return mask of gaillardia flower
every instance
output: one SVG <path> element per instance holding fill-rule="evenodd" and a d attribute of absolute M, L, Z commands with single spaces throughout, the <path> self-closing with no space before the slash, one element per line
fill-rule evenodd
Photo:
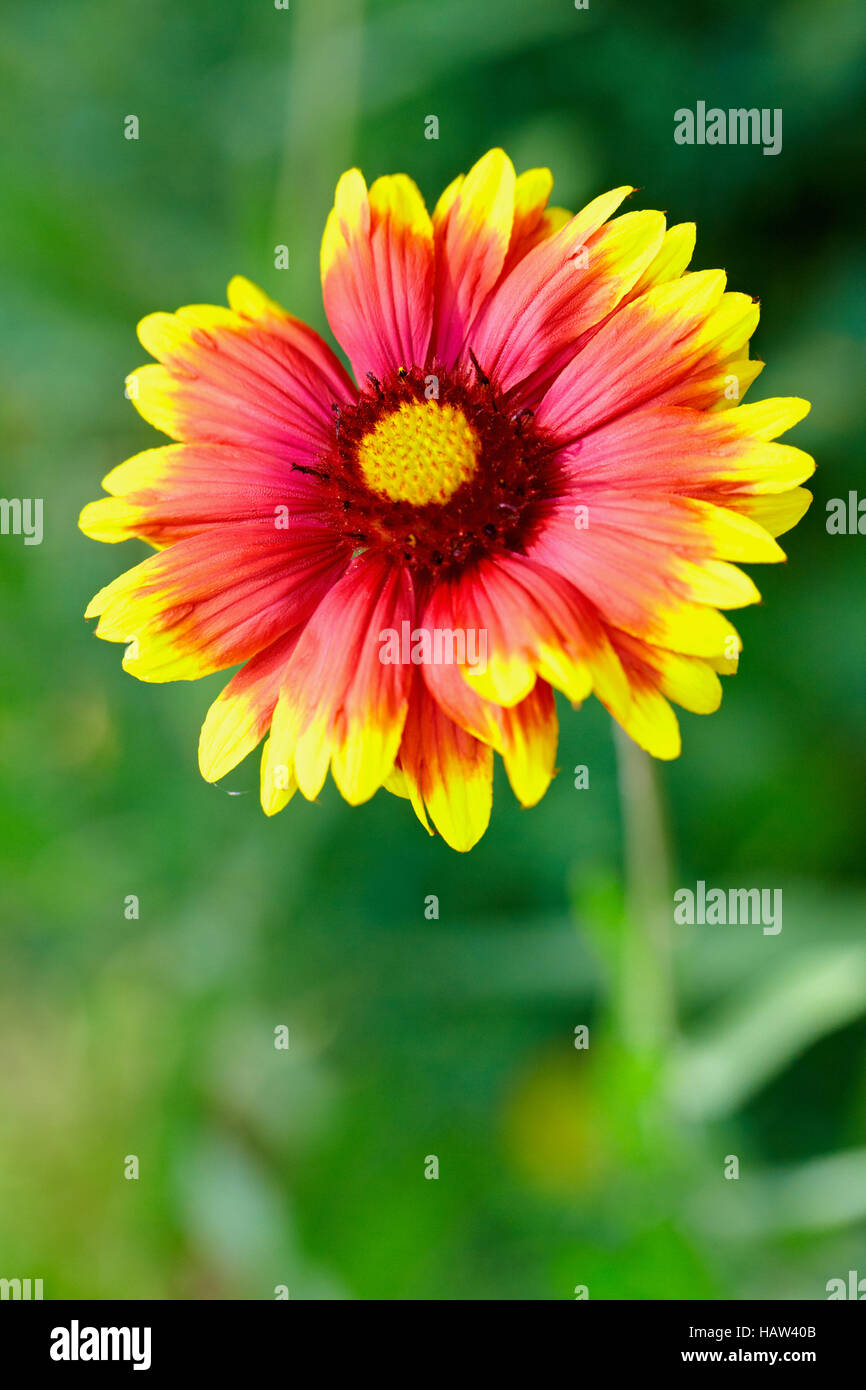
<path fill-rule="evenodd" d="M 206 715 L 198 754 L 205 779 L 219 780 L 270 732 L 262 755 L 261 800 L 268 815 L 284 807 L 297 788 L 312 800 L 330 772 L 344 798 L 356 805 L 383 787 L 409 798 L 421 821 L 463 851 L 479 840 L 491 815 L 493 752 L 501 754 L 513 790 L 524 806 L 536 803 L 554 775 L 558 729 L 553 690 L 577 705 L 593 692 L 637 744 L 661 759 L 680 753 L 680 733 L 670 702 L 704 714 L 720 704 L 719 678 L 736 670 L 740 639 L 721 611 L 755 602 L 759 592 L 736 563 L 784 559 L 775 537 L 797 523 L 812 498 L 800 485 L 815 467 L 808 454 L 772 441 L 807 413 L 807 402 L 790 398 L 738 404 L 763 365 L 748 356 L 760 309 L 748 295 L 726 292 L 722 270 L 687 272 L 696 236 L 692 223 L 667 227 L 660 211 L 615 212 L 633 189 L 620 186 L 574 215 L 549 205 L 550 171 L 515 172 L 505 153 L 494 149 L 446 189 L 430 217 L 416 185 L 405 175 L 378 178 L 369 189 L 356 169 L 340 178 L 320 251 L 325 311 L 355 380 L 321 338 L 242 277 L 228 285 L 228 307 L 195 306 L 149 315 L 138 327 L 140 342 L 158 361 L 132 372 L 127 391 L 145 419 L 177 442 L 136 455 L 106 476 L 107 497 L 84 507 L 81 529 L 100 541 L 142 538 L 157 552 L 101 590 L 86 610 L 104 639 L 128 643 L 123 667 L 145 681 L 190 679 L 243 663 Z"/>

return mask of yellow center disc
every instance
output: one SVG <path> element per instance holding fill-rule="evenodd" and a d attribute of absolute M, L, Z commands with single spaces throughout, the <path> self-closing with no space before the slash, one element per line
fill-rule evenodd
<path fill-rule="evenodd" d="M 402 403 L 397 410 L 382 418 L 359 444 L 358 457 L 363 477 L 370 488 L 394 501 L 404 501 L 419 507 L 431 503 L 443 504 L 464 483 L 472 477 L 477 466 L 478 437 L 460 409 L 434 401 Z"/>

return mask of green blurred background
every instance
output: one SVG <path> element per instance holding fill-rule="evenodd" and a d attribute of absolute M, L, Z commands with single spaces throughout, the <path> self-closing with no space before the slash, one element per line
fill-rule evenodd
<path fill-rule="evenodd" d="M 825 505 L 863 479 L 862 81 L 866 11 L 853 0 L 631 5 L 563 0 L 293 0 L 287 13 L 266 0 L 48 0 L 3 7 L 0 320 L 3 495 L 45 498 L 44 544 L 2 537 L 2 896 L 0 1060 L 0 1277 L 43 1277 L 46 1297 L 269 1298 L 284 1284 L 293 1298 L 479 1299 L 592 1298 L 823 1298 L 828 1279 L 866 1270 L 866 892 L 864 880 L 864 537 L 827 535 Z M 619 776 L 637 788 L 626 855 L 614 740 L 600 706 L 561 712 L 560 775 L 538 809 L 520 811 L 498 769 L 492 829 L 468 857 L 427 838 L 406 804 L 385 794 L 351 811 L 330 786 L 315 807 L 298 798 L 272 822 L 258 810 L 256 757 L 215 789 L 196 768 L 198 725 L 224 680 L 149 687 L 121 673 L 119 648 L 96 641 L 81 618 L 90 594 L 144 553 L 137 544 L 101 548 L 76 532 L 77 513 L 113 464 L 162 441 L 123 398 L 123 376 L 144 359 L 133 327 L 150 310 L 223 300 L 226 280 L 242 271 L 321 330 L 318 242 L 339 173 L 356 162 L 368 177 L 405 169 L 430 200 L 490 145 L 504 145 L 519 167 L 551 166 L 557 203 L 573 207 L 624 181 L 643 189 L 631 202 L 699 223 L 695 268 L 725 266 L 732 287 L 761 296 L 764 315 L 753 348 L 768 364 L 751 395 L 805 394 L 814 411 L 791 439 L 819 457 L 813 509 L 785 542 L 790 563 L 758 573 L 765 604 L 737 616 L 746 652 L 716 717 L 682 716 L 685 753 L 657 779 L 670 833 L 670 871 L 657 850 L 656 808 L 642 760 L 624 754 Z M 754 928 L 673 928 L 668 891 L 701 878 L 711 885 L 784 889 L 784 930 L 773 938 Z M 673 111 L 697 102 L 784 109 L 784 149 L 676 147 Z M 672 935 L 672 990 L 642 948 L 648 922 Z M 139 142 L 122 138 L 127 114 L 140 117 Z M 290 246 L 291 269 L 273 269 L 278 243 Z M 290 1050 L 274 1050 L 274 1027 L 290 1027 Z M 590 789 L 574 789 L 574 765 L 589 766 Z M 590 1025 L 590 1049 L 574 1050 L 577 1025 Z M 724 1179 L 725 1156 L 739 1156 L 740 1180 Z M 140 1158 L 139 1181 L 122 1176 L 127 1154 Z M 439 141 L 423 138 L 428 114 L 440 118 Z M 426 895 L 439 896 L 439 920 L 424 919 Z M 439 1157 L 439 1181 L 424 1179 L 426 1156 Z M 139 920 L 123 916 L 128 894 L 140 897 Z"/>

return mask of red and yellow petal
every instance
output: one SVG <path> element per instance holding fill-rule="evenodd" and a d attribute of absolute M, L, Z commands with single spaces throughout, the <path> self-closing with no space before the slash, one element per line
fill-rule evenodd
<path fill-rule="evenodd" d="M 611 312 L 660 249 L 664 238 L 665 216 L 653 211 L 630 213 L 605 224 L 603 220 L 631 189 L 621 188 L 599 200 L 523 258 L 509 276 L 501 282 L 471 330 L 471 346 L 485 373 L 506 393 L 519 386 L 515 401 L 535 403 L 558 372 L 570 361 L 581 335 Z"/>
<path fill-rule="evenodd" d="M 313 479 L 268 453 L 221 444 L 196 443 L 170 445 L 147 450 L 118 465 L 102 481 L 109 495 L 85 506 L 79 519 L 80 529 L 93 539 L 115 543 L 135 536 L 159 548 L 219 526 L 255 521 L 270 523 L 277 530 L 289 531 L 300 518 L 322 514 L 323 496 Z"/>
<path fill-rule="evenodd" d="M 497 149 L 489 152 L 475 164 L 468 174 L 454 181 L 440 198 L 433 215 L 436 252 L 436 297 L 431 354 L 433 359 L 451 368 L 464 350 L 472 325 L 486 298 L 500 277 L 507 257 L 515 214 L 516 177 L 512 163 L 502 150 Z"/>
<path fill-rule="evenodd" d="M 773 536 L 784 534 L 798 524 L 810 506 L 814 495 L 807 489 L 798 487 L 790 491 L 775 495 L 742 493 L 729 500 L 729 504 L 762 526 Z"/>
<path fill-rule="evenodd" d="M 592 501 L 586 528 L 574 529 L 570 509 L 560 507 L 550 514 L 528 551 L 532 558 L 572 583 L 610 624 L 644 640 L 689 656 L 722 657 L 740 650 L 739 639 L 731 623 L 706 600 L 714 584 L 717 602 L 738 582 L 725 570 L 719 571 L 712 562 L 746 558 L 770 560 L 782 557 L 774 541 L 763 528 L 726 510 L 682 498 L 665 499 L 605 491 Z M 750 588 L 742 588 L 738 604 L 749 601 Z"/>
<path fill-rule="evenodd" d="M 329 528 L 309 523 L 299 524 L 288 539 L 269 522 L 222 527 L 193 536 L 153 555 L 100 590 L 90 602 L 85 617 L 99 617 L 96 635 L 110 641 L 128 643 L 123 668 L 143 680 L 155 682 L 197 678 L 248 659 L 306 619 L 339 578 L 348 563 L 349 550 L 336 544 Z"/>
<path fill-rule="evenodd" d="M 496 749 L 501 753 L 512 790 L 524 807 L 534 806 L 544 796 L 556 771 L 556 756 L 558 740 L 558 721 L 552 687 L 546 680 L 538 679 L 529 695 L 517 705 L 499 710 L 496 716 Z"/>
<path fill-rule="evenodd" d="M 710 414 L 680 407 L 649 405 L 616 417 L 574 442 L 561 456 L 568 487 L 556 504 L 538 509 L 545 517 L 529 553 L 576 584 L 610 623 L 637 638 L 687 656 L 700 656 L 728 669 L 735 665 L 740 639 L 718 608 L 738 607 L 759 599 L 752 581 L 730 562 L 772 562 L 785 557 L 773 538 L 794 522 L 809 499 L 797 485 L 812 473 L 815 461 L 798 449 L 770 442 L 805 413 L 806 403 L 795 399 L 771 401 Z M 777 497 L 776 503 L 755 505 L 756 496 Z"/>
<path fill-rule="evenodd" d="M 636 283 L 624 298 L 625 302 L 637 298 L 653 286 L 670 282 L 680 278 L 688 268 L 694 252 L 696 241 L 696 223 L 691 222 L 676 224 L 668 228 L 657 252 Z"/>
<path fill-rule="evenodd" d="M 356 558 L 340 581 L 329 592 L 305 627 L 287 667 L 263 763 L 262 804 L 269 813 L 280 807 L 276 769 L 292 768 L 303 795 L 312 800 L 320 793 L 329 769 L 343 797 L 353 805 L 368 800 L 390 775 L 396 759 L 408 704 L 413 667 L 383 661 L 382 632 L 401 629 L 401 624 L 414 619 L 414 598 L 409 574 L 386 559 L 368 552 Z"/>
<path fill-rule="evenodd" d="M 456 665 L 430 665 L 423 667 L 424 681 L 444 711 L 462 728 L 490 746 L 501 755 L 514 793 L 524 806 L 535 805 L 545 793 L 555 773 L 558 727 L 555 702 L 550 684 L 546 680 L 537 679 L 528 695 L 516 705 L 505 707 L 481 697 L 466 681 Z"/>
<path fill-rule="evenodd" d="M 783 492 L 799 485 L 814 472 L 814 460 L 800 449 L 770 441 L 804 416 L 809 405 L 796 398 L 770 400 L 721 412 L 709 412 L 681 407 L 650 405 L 612 420 L 563 450 L 560 459 L 572 489 L 575 505 L 580 499 L 591 505 L 592 496 L 612 488 L 656 493 L 660 498 L 675 495 L 703 496 L 709 489 L 715 497 L 723 492 Z"/>
<path fill-rule="evenodd" d="M 298 628 L 271 644 L 247 662 L 228 684 L 210 707 L 201 730 L 199 745 L 199 764 L 202 775 L 208 782 L 216 782 L 230 771 L 258 745 L 268 731 L 284 678 L 287 664 L 297 644 L 302 629 Z"/>
<path fill-rule="evenodd" d="M 513 217 L 508 249 L 501 273 L 503 278 L 534 246 L 551 234 L 551 223 L 546 211 L 553 184 L 553 175 L 548 168 L 536 168 L 524 172 L 515 179 Z"/>
<path fill-rule="evenodd" d="M 539 677 L 563 692 L 573 703 L 579 703 L 594 691 L 616 709 L 626 695 L 624 675 L 596 610 L 574 587 L 528 557 L 511 554 L 483 560 L 453 581 L 440 584 L 432 595 L 424 615 L 424 625 L 436 629 L 473 630 L 486 636 L 486 664 L 460 667 L 463 679 L 480 698 L 507 708 L 518 705 L 531 693 Z"/>
<path fill-rule="evenodd" d="M 631 739 L 652 756 L 661 760 L 672 760 L 680 755 L 682 745 L 679 724 L 675 713 L 648 670 L 626 659 L 624 665 L 629 679 L 630 701 L 625 710 L 617 713 L 616 720 Z"/>
<path fill-rule="evenodd" d="M 579 336 L 572 347 L 575 355 L 600 331 L 622 307 L 641 296 L 652 287 L 670 282 L 679 278 L 685 271 L 693 254 L 696 238 L 696 227 L 694 223 L 684 223 L 668 228 L 657 252 L 651 259 L 636 282 L 626 289 L 612 309 Z M 750 380 L 754 379 L 761 364 L 751 364 L 756 368 Z"/>
<path fill-rule="evenodd" d="M 432 327 L 434 282 L 433 226 L 420 192 L 405 174 L 375 180 L 368 191 L 361 172 L 355 169 L 343 175 L 337 186 L 334 207 L 327 220 L 321 251 L 321 270 L 324 304 L 331 328 L 350 360 L 358 382 L 365 386 L 367 372 L 379 377 L 425 362 Z"/>
<path fill-rule="evenodd" d="M 290 316 L 248 282 L 237 276 L 229 285 L 229 298 L 238 308 L 203 305 L 183 307 L 174 314 L 157 313 L 147 316 L 138 326 L 139 340 L 160 364 L 141 367 L 127 377 L 127 393 L 145 420 L 177 440 L 227 444 L 269 451 L 282 460 L 310 465 L 331 443 L 333 435 L 332 403 L 353 400 L 356 391 L 332 351 L 314 331 Z"/>
<path fill-rule="evenodd" d="M 487 829 L 492 807 L 493 754 L 491 748 L 463 729 L 448 716 L 421 679 L 413 682 L 411 699 L 400 746 L 399 763 L 408 796 L 421 822 L 427 827 L 429 818 L 449 847 L 464 853 L 474 846 Z"/>
<path fill-rule="evenodd" d="M 627 675 L 631 692 L 630 708 L 620 722 L 630 737 L 655 757 L 666 759 L 677 757 L 681 749 L 679 726 L 668 700 L 692 712 L 704 714 L 715 712 L 721 701 L 721 686 L 715 671 L 707 661 L 665 650 L 637 640 L 622 632 L 614 631 L 612 639 Z"/>
<path fill-rule="evenodd" d="M 699 367 L 714 366 L 747 340 L 757 321 L 759 307 L 745 296 L 724 294 L 725 277 L 722 271 L 691 272 L 674 281 L 655 286 L 616 312 L 565 367 L 547 392 L 536 415 L 537 423 L 565 440 L 577 439 L 612 419 L 654 400 L 678 404 L 677 392 Z"/>

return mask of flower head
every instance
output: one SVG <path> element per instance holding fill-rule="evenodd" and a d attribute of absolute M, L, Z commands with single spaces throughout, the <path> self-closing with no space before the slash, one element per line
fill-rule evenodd
<path fill-rule="evenodd" d="M 541 798 L 556 768 L 555 688 L 576 706 L 593 692 L 634 740 L 660 759 L 678 755 L 681 735 L 669 701 L 705 714 L 720 704 L 719 674 L 735 671 L 741 641 L 721 611 L 754 602 L 759 592 L 736 563 L 784 559 L 775 537 L 797 523 L 812 498 L 800 485 L 815 468 L 808 454 L 772 441 L 807 413 L 799 398 L 738 403 L 763 365 L 748 356 L 759 309 L 749 296 L 727 292 L 722 271 L 688 272 L 696 231 L 650 210 L 613 216 L 632 188 L 618 187 L 573 216 L 547 204 L 553 182 L 547 169 L 516 175 L 505 153 L 494 149 L 448 187 L 430 217 L 415 185 L 405 174 L 377 179 L 369 189 L 357 169 L 341 177 L 323 238 L 321 264 L 325 311 L 355 380 L 321 338 L 240 276 L 229 284 L 229 308 L 195 306 L 144 318 L 138 338 L 157 361 L 132 373 L 127 391 L 144 418 L 177 442 L 136 455 L 103 480 L 108 496 L 84 508 L 81 529 L 104 542 L 139 536 L 157 552 L 98 592 L 87 609 L 101 638 L 128 643 L 123 667 L 145 681 L 190 679 L 243 663 L 206 715 L 198 751 L 204 778 L 217 781 L 269 734 L 262 756 L 261 798 L 268 815 L 282 808 L 297 789 L 312 800 L 330 772 L 346 800 L 360 804 L 383 786 L 409 798 L 420 819 L 459 850 L 475 844 L 490 819 L 493 753 L 501 754 L 513 789 L 525 806 Z"/>

